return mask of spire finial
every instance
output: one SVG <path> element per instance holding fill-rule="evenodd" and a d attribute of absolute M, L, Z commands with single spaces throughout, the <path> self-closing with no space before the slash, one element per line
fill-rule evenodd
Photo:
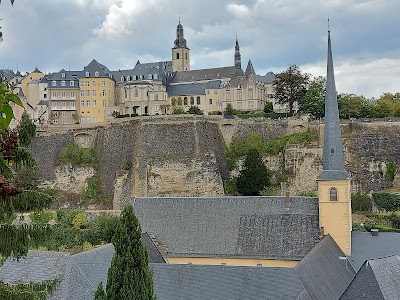
<path fill-rule="evenodd" d="M 330 32 L 330 24 L 329 15 L 328 18 L 328 32 Z"/>
<path fill-rule="evenodd" d="M 180 13 L 178 13 L 178 17 L 179 23 L 180 25 Z"/>

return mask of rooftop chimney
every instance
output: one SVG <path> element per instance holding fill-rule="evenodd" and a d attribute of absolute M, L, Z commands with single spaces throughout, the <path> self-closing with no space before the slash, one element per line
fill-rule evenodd
<path fill-rule="evenodd" d="M 371 231 L 370 231 L 372 236 L 377 236 L 379 231 L 378 229 L 371 229 Z"/>

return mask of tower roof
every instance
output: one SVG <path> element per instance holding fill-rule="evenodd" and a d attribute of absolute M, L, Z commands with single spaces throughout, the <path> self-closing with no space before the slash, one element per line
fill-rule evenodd
<path fill-rule="evenodd" d="M 338 106 L 337 95 L 335 84 L 333 64 L 331 44 L 330 31 L 328 31 L 327 79 L 326 85 L 325 104 L 325 120 L 324 135 L 323 158 L 323 170 L 317 180 L 346 180 L 350 178 L 344 167 L 344 161 L 343 148 L 341 136 L 341 131 Z"/>
<path fill-rule="evenodd" d="M 246 69 L 245 74 L 248 75 L 256 75 L 254 68 L 250 59 L 249 59 Z"/>
<path fill-rule="evenodd" d="M 186 43 L 186 39 L 184 37 L 183 27 L 179 20 L 178 26 L 177 24 L 177 29 L 176 38 L 174 42 L 174 48 L 188 48 Z"/>

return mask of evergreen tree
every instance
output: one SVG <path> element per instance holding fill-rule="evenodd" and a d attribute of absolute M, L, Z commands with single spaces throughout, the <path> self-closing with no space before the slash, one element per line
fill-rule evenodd
<path fill-rule="evenodd" d="M 259 195 L 265 186 L 269 186 L 270 175 L 268 170 L 260 158 L 259 153 L 257 149 L 253 149 L 248 152 L 244 163 L 244 167 L 241 171 L 236 183 L 238 192 L 243 195 L 248 196 L 254 196 Z"/>
<path fill-rule="evenodd" d="M 103 289 L 103 287 L 102 282 L 100 282 L 94 296 L 94 300 L 106 300 L 106 295 Z"/>
<path fill-rule="evenodd" d="M 145 247 L 141 241 L 141 227 L 133 211 L 133 207 L 129 205 L 123 209 L 114 237 L 112 241 L 115 247 L 115 253 L 108 271 L 108 278 L 106 292 L 108 300 L 130 299 L 151 300 L 155 299 L 153 287 L 153 272 L 149 269 L 148 262 L 148 255 Z"/>

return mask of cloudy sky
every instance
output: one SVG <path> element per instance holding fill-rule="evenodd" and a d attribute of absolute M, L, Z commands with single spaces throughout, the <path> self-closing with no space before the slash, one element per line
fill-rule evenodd
<path fill-rule="evenodd" d="M 337 86 L 338 92 L 354 93 L 368 97 L 378 97 L 384 92 L 400 92 L 400 26 L 398 15 L 400 8 L 400 0 L 194 0 L 30 0 L 16 0 L 12 8 L 9 0 L 2 0 L 0 6 L 0 13 L 3 41 L 0 45 L 0 68 L 17 68 L 24 72 L 33 70 L 36 66 L 43 72 L 58 71 L 62 69 L 80 70 L 94 58 L 113 70 L 133 67 L 137 61 L 148 62 L 171 59 L 171 49 L 175 38 L 179 12 L 188 46 L 191 50 L 191 69 L 207 68 L 233 65 L 235 35 L 238 34 L 242 57 L 242 67 L 246 67 L 247 62 L 250 57 L 257 73 L 262 74 L 271 71 L 278 73 L 284 70 L 291 64 L 299 65 L 302 71 L 316 76 L 326 74 L 327 20 L 329 15 Z"/>

